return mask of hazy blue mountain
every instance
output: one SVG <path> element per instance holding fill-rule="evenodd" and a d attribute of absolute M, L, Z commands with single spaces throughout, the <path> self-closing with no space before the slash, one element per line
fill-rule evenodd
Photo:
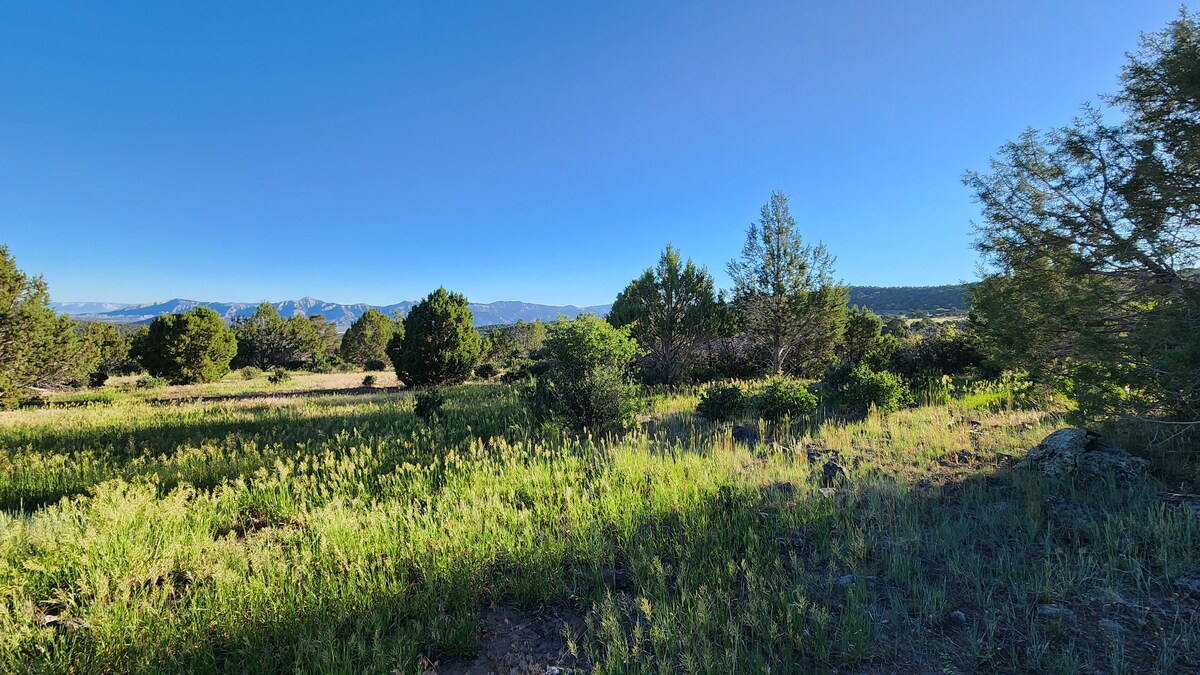
<path fill-rule="evenodd" d="M 851 304 L 865 306 L 880 314 L 961 314 L 966 312 L 965 287 L 961 285 L 923 287 L 851 287 Z M 259 302 L 206 302 L 184 299 L 173 299 L 168 301 L 134 305 L 100 302 L 69 302 L 51 303 L 57 310 L 69 313 L 76 319 L 132 324 L 147 324 L 161 314 L 181 313 L 202 305 L 212 308 L 227 321 L 253 314 Z M 491 303 L 469 303 L 477 325 L 511 324 L 519 320 L 553 321 L 561 315 L 571 319 L 583 313 L 608 314 L 611 304 L 583 307 L 546 305 L 514 301 L 499 301 Z M 406 314 L 416 302 L 406 301 L 384 306 L 374 306 L 363 303 L 342 304 L 307 297 L 300 299 L 272 303 L 284 317 L 322 314 L 344 331 L 349 325 L 369 308 L 374 307 L 389 316 Z"/>
<path fill-rule="evenodd" d="M 57 311 L 63 313 L 74 315 L 95 314 L 108 312 L 125 308 L 130 305 L 122 303 L 100 302 L 52 302 L 48 304 Z"/>
<path fill-rule="evenodd" d="M 206 306 L 214 310 L 227 321 L 252 315 L 260 303 L 198 301 L 185 299 L 173 299 L 164 302 L 130 305 L 115 303 L 51 303 L 55 308 L 81 320 L 94 320 L 114 323 L 147 324 L 160 315 L 186 312 L 199 306 Z M 514 301 L 501 301 L 492 303 L 469 303 L 477 325 L 509 324 L 521 320 L 554 321 L 560 314 L 571 318 L 589 312 L 604 316 L 609 310 L 609 305 L 586 307 L 544 305 Z M 284 318 L 322 314 L 344 331 L 356 319 L 372 307 L 390 316 L 406 314 L 416 302 L 406 301 L 384 306 L 375 306 L 364 303 L 348 304 L 334 303 L 308 297 L 300 299 L 272 303 Z"/>

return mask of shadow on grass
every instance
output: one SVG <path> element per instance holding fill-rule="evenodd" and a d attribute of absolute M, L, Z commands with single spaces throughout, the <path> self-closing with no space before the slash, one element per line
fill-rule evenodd
<path fill-rule="evenodd" d="M 396 394 L 408 391 L 407 387 L 402 386 L 392 387 L 361 387 L 317 389 L 270 391 L 259 391 L 228 394 L 212 394 L 151 397 L 145 399 L 150 405 L 173 405 L 185 403 L 212 403 L 246 401 L 266 399 L 300 399 L 345 396 L 371 396 L 384 399 L 388 394 Z"/>
<path fill-rule="evenodd" d="M 490 651 L 484 625 L 493 605 L 510 608 L 519 615 L 580 616 L 579 655 L 530 665 L 667 672 L 689 669 L 705 672 L 956 671 L 1040 672 L 1100 668 L 1119 661 L 1129 668 L 1180 672 L 1196 666 L 1198 602 L 1171 592 L 1172 574 L 1197 563 L 1195 531 L 1182 514 L 1164 513 L 1155 482 L 1053 482 L 999 460 L 959 455 L 943 457 L 945 472 L 911 483 L 875 470 L 852 474 L 849 484 L 821 493 L 819 470 L 810 471 L 812 483 L 727 484 L 684 507 L 640 503 L 627 521 L 580 523 L 603 533 L 600 546 L 562 534 L 558 545 L 534 543 L 504 555 L 494 551 L 463 551 L 451 560 L 381 556 L 357 562 L 367 568 L 354 578 L 316 577 L 298 595 L 282 590 L 275 606 L 250 608 L 244 618 L 163 643 L 127 641 L 115 652 L 101 650 L 84 631 L 54 644 L 85 670 L 160 670 L 164 672 L 412 672 L 438 663 L 448 672 L 469 672 Z M 489 657 L 486 667 L 504 665 Z"/>

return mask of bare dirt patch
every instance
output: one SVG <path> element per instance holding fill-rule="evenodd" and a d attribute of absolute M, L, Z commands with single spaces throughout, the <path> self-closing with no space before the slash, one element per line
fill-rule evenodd
<path fill-rule="evenodd" d="M 428 675 L 514 675 L 583 672 L 585 664 L 570 653 L 565 632 L 577 637 L 582 634 L 583 622 L 581 617 L 570 608 L 556 607 L 527 611 L 504 607 L 494 607 L 486 611 L 481 623 L 479 639 L 480 649 L 474 660 L 457 661 L 444 664 L 430 664 L 426 671 Z"/>

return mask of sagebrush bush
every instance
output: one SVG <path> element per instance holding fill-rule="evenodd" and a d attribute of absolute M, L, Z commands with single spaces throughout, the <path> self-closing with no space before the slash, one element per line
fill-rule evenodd
<path fill-rule="evenodd" d="M 140 389 L 154 389 L 166 387 L 169 383 L 165 378 L 154 376 L 145 376 L 138 379 L 135 386 Z"/>
<path fill-rule="evenodd" d="M 253 366 L 247 366 L 240 369 L 240 374 L 243 380 L 254 380 L 261 376 L 263 372 L 260 368 Z"/>
<path fill-rule="evenodd" d="M 798 382 L 785 379 L 772 379 L 763 391 L 755 397 L 755 408 L 760 418 L 770 421 L 776 421 L 786 418 L 794 418 L 812 414 L 817 409 L 818 398 L 804 386 Z"/>
<path fill-rule="evenodd" d="M 362 386 L 370 388 L 375 386 L 377 382 L 377 377 L 374 375 L 366 375 L 363 379 Z"/>
<path fill-rule="evenodd" d="M 273 368 L 268 375 L 268 381 L 274 384 L 279 384 L 287 382 L 292 379 L 292 374 L 284 368 Z"/>
<path fill-rule="evenodd" d="M 427 424 L 434 424 L 441 415 L 445 401 L 445 397 L 441 390 L 434 388 L 426 388 L 418 391 L 415 396 L 415 400 L 414 413 Z"/>
<path fill-rule="evenodd" d="M 387 369 L 387 364 L 384 360 L 378 359 L 369 359 L 364 362 L 364 369 L 367 371 L 383 371 Z"/>
<path fill-rule="evenodd" d="M 737 417 L 744 411 L 746 402 L 745 396 L 741 388 L 736 385 L 718 385 L 709 388 L 702 394 L 696 409 L 697 414 L 710 421 L 716 422 L 725 421 Z"/>
<path fill-rule="evenodd" d="M 491 363 L 485 363 L 476 367 L 475 372 L 476 377 L 483 380 L 489 380 L 496 376 L 498 372 L 497 367 Z"/>
<path fill-rule="evenodd" d="M 911 392 L 901 377 L 888 371 L 875 371 L 864 365 L 859 365 L 850 370 L 844 392 L 841 396 L 842 402 L 850 409 L 857 412 L 865 413 L 873 406 L 882 412 L 893 412 L 908 404 L 912 398 Z"/>

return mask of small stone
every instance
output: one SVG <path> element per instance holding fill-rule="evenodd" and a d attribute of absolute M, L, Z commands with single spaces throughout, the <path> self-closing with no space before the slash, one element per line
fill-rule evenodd
<path fill-rule="evenodd" d="M 841 465 L 831 459 L 824 464 L 822 478 L 822 482 L 824 486 L 829 487 L 839 482 L 843 485 L 849 482 L 849 475 L 847 470 Z"/>
<path fill-rule="evenodd" d="M 1182 592 L 1196 597 L 1200 597 L 1200 574 L 1192 572 L 1188 572 L 1177 578 L 1173 585 Z"/>
<path fill-rule="evenodd" d="M 1073 614 L 1070 610 L 1060 605 L 1054 604 L 1037 605 L 1037 615 L 1042 618 L 1061 620 L 1070 619 Z"/>
<path fill-rule="evenodd" d="M 1055 495 L 1046 495 L 1043 500 L 1044 510 L 1050 520 L 1061 526 L 1075 526 L 1083 524 L 1090 520 L 1095 515 L 1093 509 L 1086 505 L 1074 503 Z"/>
<path fill-rule="evenodd" d="M 835 586 L 845 587 L 850 586 L 854 584 L 856 580 L 855 576 L 853 574 L 849 574 L 838 578 L 834 582 Z"/>
<path fill-rule="evenodd" d="M 966 623 L 967 619 L 965 613 L 960 610 L 956 610 L 950 613 L 950 618 L 958 622 L 962 623 Z"/>
<path fill-rule="evenodd" d="M 42 622 L 44 626 L 65 629 L 70 631 L 74 631 L 89 628 L 88 622 L 84 619 L 71 617 L 66 618 L 51 614 L 47 614 L 43 618 Z"/>
<path fill-rule="evenodd" d="M 1103 630 L 1114 633 L 1122 633 L 1127 632 L 1127 629 L 1117 621 L 1110 619 L 1100 619 L 1098 623 L 1099 627 Z"/>
<path fill-rule="evenodd" d="M 817 490 L 824 496 L 830 498 L 834 497 L 836 493 L 836 489 L 827 487 Z"/>
<path fill-rule="evenodd" d="M 759 439 L 759 433 L 756 426 L 747 424 L 748 425 L 735 425 L 732 429 L 732 436 L 734 441 L 747 443 L 752 445 Z"/>

